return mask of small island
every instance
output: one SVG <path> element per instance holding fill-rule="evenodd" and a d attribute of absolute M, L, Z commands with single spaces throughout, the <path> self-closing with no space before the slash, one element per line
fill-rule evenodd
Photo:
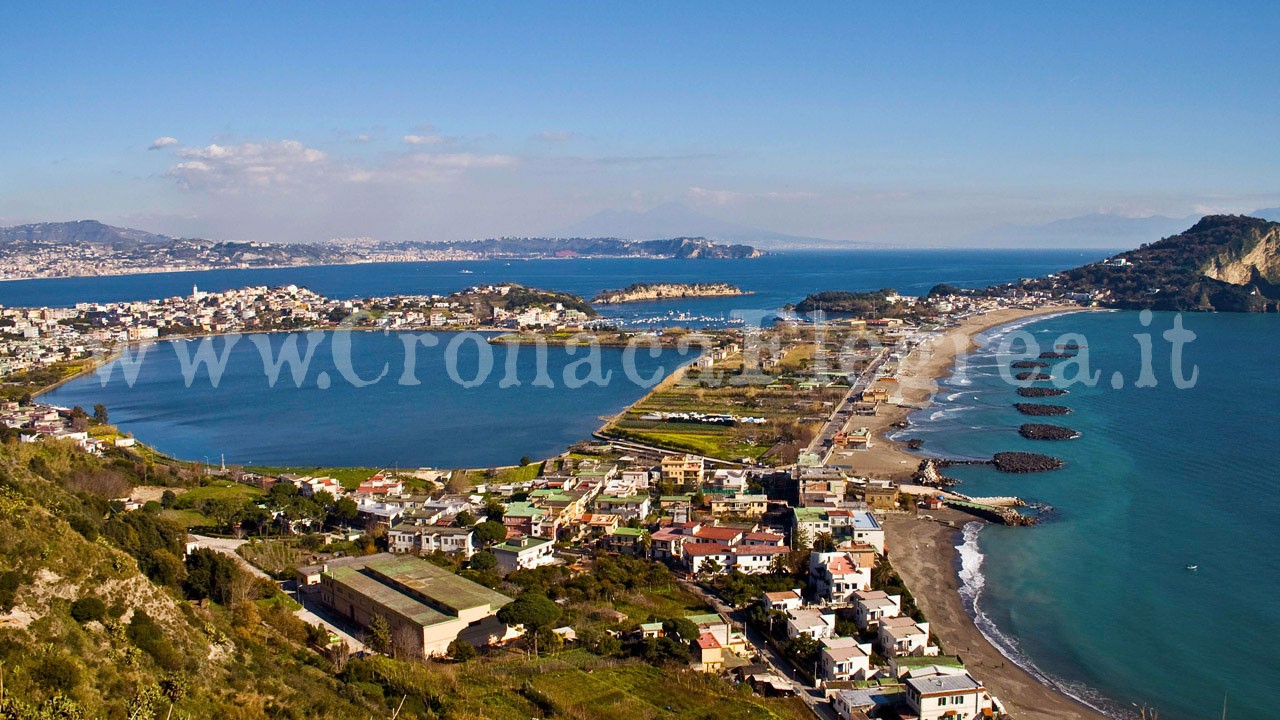
<path fill-rule="evenodd" d="M 604 290 L 591 300 L 593 304 L 616 304 L 660 300 L 706 297 L 737 296 L 748 294 L 736 286 L 720 282 L 709 283 L 637 283 L 618 290 Z"/>

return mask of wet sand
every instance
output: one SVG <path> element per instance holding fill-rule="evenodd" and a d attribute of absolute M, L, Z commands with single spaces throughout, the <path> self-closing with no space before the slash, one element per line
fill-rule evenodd
<path fill-rule="evenodd" d="M 945 509 L 929 512 L 935 519 L 953 522 L 954 527 L 935 521 L 921 520 L 909 515 L 895 515 L 884 518 L 890 559 L 928 618 L 932 631 L 948 654 L 960 655 L 971 673 L 1001 700 L 1010 716 L 1019 719 L 1044 718 L 1086 720 L 1103 720 L 1105 716 L 1051 688 L 1004 657 L 981 633 L 970 618 L 959 592 L 957 545 L 962 543 L 960 528 L 975 518 L 957 511 Z"/>

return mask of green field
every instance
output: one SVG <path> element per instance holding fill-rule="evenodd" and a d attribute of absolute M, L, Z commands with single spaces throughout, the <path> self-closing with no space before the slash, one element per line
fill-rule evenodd
<path fill-rule="evenodd" d="M 394 669 L 383 660 L 373 660 L 363 666 L 385 684 L 406 690 L 412 699 L 415 688 L 429 688 L 439 717 L 481 720 L 526 720 L 539 717 L 592 718 L 625 718 L 629 720 L 794 720 L 813 718 L 803 703 L 762 698 L 717 677 L 699 674 L 677 667 L 658 668 L 630 660 L 601 658 L 580 650 L 572 650 L 534 660 L 515 653 L 473 661 L 464 665 L 424 664 Z"/>
<path fill-rule="evenodd" d="M 260 497 L 265 493 L 260 489 L 249 485 L 223 480 L 211 480 L 208 484 L 194 487 L 182 493 L 183 497 L 192 502 L 213 499 L 241 499 L 245 500 L 256 497 Z"/>
<path fill-rule="evenodd" d="M 305 467 L 280 467 L 254 466 L 245 468 L 246 472 L 251 472 L 266 476 L 277 476 L 283 474 L 290 474 L 315 477 L 331 477 L 339 481 L 343 487 L 349 490 L 354 490 L 359 484 L 373 475 L 383 471 L 383 469 L 375 468 L 349 467 L 345 468 Z"/>

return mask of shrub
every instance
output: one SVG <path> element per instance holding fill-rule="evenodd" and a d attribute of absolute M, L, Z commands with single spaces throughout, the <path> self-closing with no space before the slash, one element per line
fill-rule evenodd
<path fill-rule="evenodd" d="M 90 596 L 78 599 L 71 604 L 70 613 L 73 619 L 82 624 L 91 621 L 100 621 L 106 617 L 107 609 L 104 602 L 98 598 Z"/>
<path fill-rule="evenodd" d="M 0 573 L 0 611 L 9 612 L 13 607 L 16 599 L 17 591 L 22 581 L 22 576 L 16 571 L 11 570 Z"/>
<path fill-rule="evenodd" d="M 32 675 L 40 684 L 53 691 L 69 692 L 79 684 L 81 675 L 80 666 L 72 659 L 61 654 L 50 653 L 41 658 L 32 670 Z"/>
<path fill-rule="evenodd" d="M 151 655 L 162 668 L 172 671 L 178 670 L 182 664 L 180 656 L 165 636 L 161 627 L 145 611 L 139 610 L 134 613 L 127 629 L 127 636 L 131 642 L 141 650 Z"/>

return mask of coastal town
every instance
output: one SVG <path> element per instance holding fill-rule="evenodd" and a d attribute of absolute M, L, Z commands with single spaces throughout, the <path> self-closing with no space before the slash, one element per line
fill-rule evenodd
<path fill-rule="evenodd" d="M 143 484 L 112 500 L 112 513 L 151 513 L 180 522 L 190 532 L 183 552 L 226 552 L 248 573 L 271 577 L 297 605 L 297 616 L 323 631 L 318 652 L 370 652 L 430 662 L 503 655 L 510 648 L 579 648 L 607 656 L 629 656 L 727 678 L 763 698 L 789 698 L 823 719 L 1004 717 L 1013 706 L 932 625 L 891 562 L 895 540 L 885 528 L 908 518 L 917 525 L 1008 518 L 1016 499 L 969 498 L 948 487 L 932 463 L 913 457 L 887 437 L 932 393 L 932 381 L 959 351 L 952 335 L 1031 313 L 1073 307 L 1058 300 L 1013 292 L 1008 297 L 947 296 L 893 299 L 915 310 L 907 317 L 784 319 L 757 334 L 741 328 L 708 331 L 701 355 L 584 441 L 560 456 L 509 468 L 304 472 L 208 464 L 196 468 L 159 458 L 173 480 L 161 497 Z M 588 329 L 593 312 L 570 297 L 512 285 L 477 286 L 452 295 L 333 301 L 296 286 L 254 288 L 138 303 L 82 304 L 70 309 L 5 309 L 6 353 L 18 361 L 7 380 L 20 389 L 23 371 L 84 360 L 90 347 L 232 332 L 332 328 L 355 315 L 360 326 L 390 330 L 492 328 L 547 335 Z M 55 408 L 27 394 L 0 407 L 0 422 L 23 443 L 63 442 L 91 455 L 156 465 L 155 453 L 109 423 L 108 408 Z M 620 562 L 665 576 L 688 612 L 656 612 L 646 604 L 620 611 L 562 588 Z"/>

